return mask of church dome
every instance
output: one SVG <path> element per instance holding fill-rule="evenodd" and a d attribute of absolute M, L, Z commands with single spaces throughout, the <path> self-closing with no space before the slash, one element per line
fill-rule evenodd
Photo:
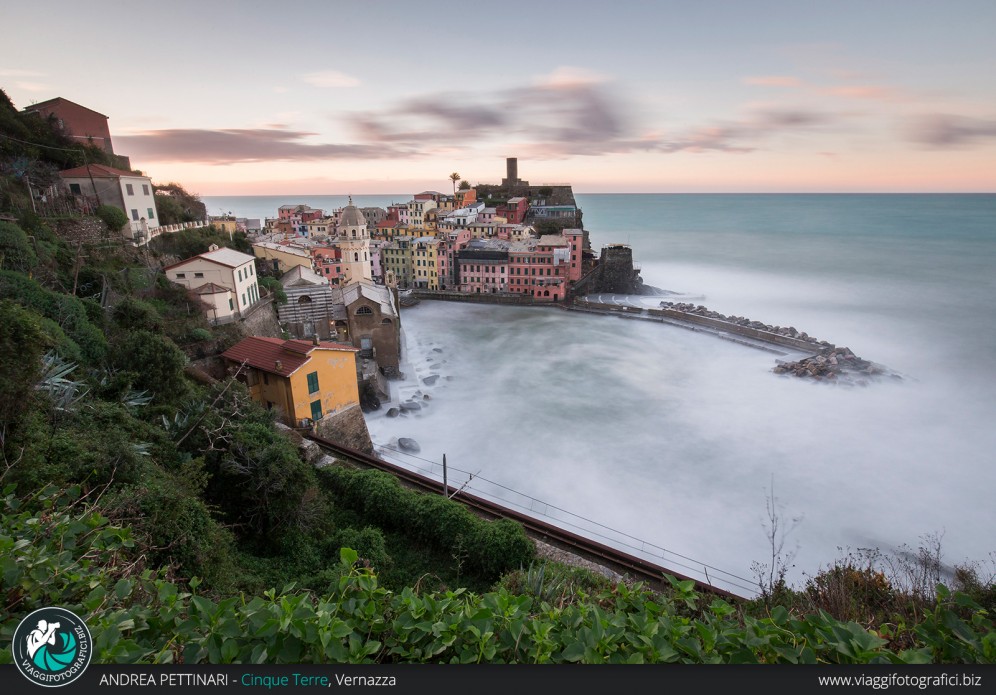
<path fill-rule="evenodd" d="M 342 210 L 339 225 L 348 227 L 359 226 L 366 226 L 367 222 L 362 212 L 352 204 L 351 196 L 348 205 Z"/>

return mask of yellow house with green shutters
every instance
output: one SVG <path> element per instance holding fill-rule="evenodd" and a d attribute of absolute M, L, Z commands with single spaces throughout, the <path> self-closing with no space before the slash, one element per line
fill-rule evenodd
<path fill-rule="evenodd" d="M 359 404 L 356 355 L 358 350 L 350 345 L 326 341 L 287 340 L 264 337 L 248 337 L 222 354 L 229 365 L 238 371 L 237 379 L 246 384 L 253 399 L 270 409 L 280 412 L 280 419 L 290 427 L 309 428 L 318 425 L 322 420 Z"/>

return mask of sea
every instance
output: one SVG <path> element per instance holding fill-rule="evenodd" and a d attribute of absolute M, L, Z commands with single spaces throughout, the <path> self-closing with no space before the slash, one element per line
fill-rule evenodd
<path fill-rule="evenodd" d="M 975 564 L 986 577 L 996 569 L 996 195 L 577 194 L 593 251 L 615 242 L 630 245 L 645 283 L 715 311 L 801 330 L 854 352 L 900 376 L 847 385 L 815 382 L 771 373 L 781 356 L 673 326 L 551 309 L 425 301 L 402 312 L 405 380 L 392 383 L 392 401 L 366 417 L 377 451 L 392 461 L 440 478 L 444 454 L 451 487 L 479 494 L 741 595 L 752 595 L 774 566 L 796 587 L 849 553 L 872 551 L 893 559 L 939 547 L 946 577 L 956 565 Z M 298 202 L 331 210 L 346 204 L 346 196 L 204 197 L 210 214 L 226 212 L 248 217 L 275 216 L 278 205 Z M 411 196 L 354 196 L 354 204 L 384 206 Z M 386 411 L 402 402 L 418 402 L 420 410 L 389 418 Z M 415 440 L 419 451 L 404 451 L 400 438 Z"/>

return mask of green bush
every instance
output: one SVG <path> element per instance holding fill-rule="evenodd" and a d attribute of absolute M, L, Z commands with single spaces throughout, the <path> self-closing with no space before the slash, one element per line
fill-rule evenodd
<path fill-rule="evenodd" d="M 124 335 L 115 347 L 113 356 L 114 364 L 119 368 L 133 373 L 135 387 L 155 394 L 158 401 L 167 402 L 181 400 L 188 391 L 184 375 L 184 368 L 188 359 L 170 338 L 144 330 L 137 330 Z"/>
<path fill-rule="evenodd" d="M 28 273 L 37 266 L 38 260 L 27 235 L 18 225 L 0 221 L 0 268 Z"/>
<path fill-rule="evenodd" d="M 211 331 L 207 329 L 203 328 L 194 328 L 190 333 L 190 338 L 194 341 L 201 342 L 209 340 L 213 337 Z"/>
<path fill-rule="evenodd" d="M 672 580 L 671 595 L 654 595 L 639 586 L 618 585 L 579 602 L 560 606 L 503 589 L 483 594 L 455 591 L 421 594 L 409 588 L 397 593 L 383 589 L 371 569 L 357 566 L 358 552 L 343 547 L 334 585 L 321 597 L 287 587 L 251 597 L 198 594 L 199 578 L 183 586 L 165 580 L 153 567 L 142 571 L 131 532 L 113 526 L 91 506 L 71 506 L 79 490 L 20 501 L 7 488 L 0 512 L 0 640 L 9 646 L 16 625 L 34 609 L 58 604 L 83 616 L 92 634 L 96 663 L 528 663 L 782 663 L 839 664 L 994 663 L 996 651 L 992 617 L 968 597 L 939 585 L 935 603 L 917 627 L 917 643 L 905 650 L 890 650 L 883 638 L 853 622 L 836 621 L 823 612 L 799 617 L 776 605 L 765 618 L 740 618 L 736 606 L 696 594 L 690 581 Z M 13 655 L 7 645 L 0 652 L 0 663 L 9 664 Z"/>
<path fill-rule="evenodd" d="M 144 330 L 158 333 L 162 328 L 162 319 L 157 309 L 149 303 L 137 298 L 128 295 L 114 307 L 113 314 L 114 323 L 120 328 L 126 330 Z"/>
<path fill-rule="evenodd" d="M 102 220 L 111 232 L 119 232 L 129 221 L 125 212 L 119 208 L 109 205 L 100 205 L 95 212 L 96 216 Z"/>
<path fill-rule="evenodd" d="M 81 300 L 76 297 L 49 290 L 43 287 L 35 280 L 19 272 L 0 271 L 0 298 L 8 298 L 34 311 L 53 322 L 77 346 L 78 354 L 63 354 L 64 357 L 77 361 L 82 358 L 88 365 L 95 366 L 103 362 L 106 356 L 108 347 L 106 339 L 102 331 L 90 322 L 87 309 Z"/>
<path fill-rule="evenodd" d="M 535 548 L 520 525 L 509 520 L 487 521 L 479 518 L 462 505 L 437 495 L 420 493 L 401 486 L 396 478 L 386 473 L 372 470 L 359 471 L 342 467 L 329 467 L 319 471 L 320 480 L 330 487 L 340 503 L 357 511 L 367 521 L 387 529 L 400 531 L 436 550 L 454 553 L 458 548 L 466 555 L 463 559 L 465 569 L 494 581 L 502 573 L 528 564 L 535 557 Z"/>

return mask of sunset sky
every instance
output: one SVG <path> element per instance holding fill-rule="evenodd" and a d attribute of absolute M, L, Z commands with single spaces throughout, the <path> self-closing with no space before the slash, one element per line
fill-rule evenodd
<path fill-rule="evenodd" d="M 578 192 L 806 192 L 996 191 L 996 3 L 992 0 L 783 2 L 586 2 L 305 2 L 65 2 L 5 3 L 0 12 L 0 85 L 19 108 L 60 95 L 109 116 L 115 148 L 158 182 L 177 181 L 203 195 L 391 193 L 450 188 L 449 172 L 457 171 L 472 182 L 497 182 L 504 173 L 504 157 L 518 156 L 520 176 L 533 183 L 572 182 Z"/>

